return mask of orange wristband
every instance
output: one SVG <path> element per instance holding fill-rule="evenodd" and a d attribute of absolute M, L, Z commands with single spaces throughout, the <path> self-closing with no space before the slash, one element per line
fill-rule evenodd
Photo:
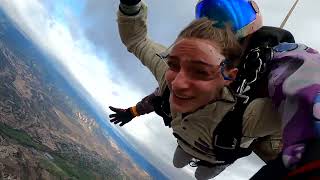
<path fill-rule="evenodd" d="M 130 108 L 131 111 L 134 116 L 135 117 L 140 116 L 138 112 L 137 111 L 137 110 L 136 106 L 134 106 Z"/>

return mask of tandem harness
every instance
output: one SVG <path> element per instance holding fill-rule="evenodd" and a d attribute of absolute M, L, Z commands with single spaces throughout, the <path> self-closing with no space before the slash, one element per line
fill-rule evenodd
<path fill-rule="evenodd" d="M 213 141 L 213 153 L 219 163 L 214 164 L 201 160 L 194 160 L 190 162 L 190 166 L 199 166 L 199 165 L 211 167 L 219 165 L 230 164 L 242 157 L 249 155 L 253 151 L 249 148 L 240 148 L 241 138 L 243 137 L 242 130 L 242 117 L 248 105 L 252 101 L 257 98 L 266 96 L 266 93 L 256 93 L 261 91 L 260 87 L 266 86 L 268 70 L 266 65 L 272 57 L 272 48 L 266 47 L 263 48 L 256 48 L 251 50 L 239 66 L 239 74 L 236 79 L 231 85 L 229 89 L 234 92 L 237 101 L 234 109 L 226 114 L 213 133 L 214 140 Z M 170 92 L 167 86 L 162 96 L 158 96 L 152 101 L 155 112 L 163 118 L 165 125 L 171 127 L 172 118 L 171 117 L 169 101 Z M 182 138 L 174 134 L 176 138 L 186 143 Z M 199 152 L 205 153 L 195 148 L 193 148 Z"/>

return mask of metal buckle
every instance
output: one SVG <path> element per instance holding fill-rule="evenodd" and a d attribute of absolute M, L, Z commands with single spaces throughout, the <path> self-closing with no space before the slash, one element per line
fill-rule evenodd
<path fill-rule="evenodd" d="M 237 93 L 242 94 L 248 91 L 249 89 L 250 91 L 250 86 L 248 86 L 246 82 L 248 80 L 244 79 L 241 84 L 241 86 L 237 89 Z"/>
<path fill-rule="evenodd" d="M 244 79 L 241 85 L 237 90 L 237 94 L 234 95 L 241 98 L 244 98 L 245 99 L 243 103 L 245 104 L 248 103 L 248 102 L 250 98 L 249 96 L 242 94 L 250 90 L 250 86 L 246 83 L 246 79 Z"/>
<path fill-rule="evenodd" d="M 214 142 L 214 146 L 218 147 L 222 149 L 230 150 L 234 150 L 236 147 L 238 141 L 236 140 L 238 139 L 233 138 L 233 145 L 232 143 L 231 147 L 221 146 L 217 144 L 218 136 L 220 135 L 216 135 L 215 138 Z"/>
<path fill-rule="evenodd" d="M 243 101 L 243 104 L 247 104 L 250 98 L 249 96 L 241 94 L 236 94 L 235 96 L 246 99 Z"/>
<path fill-rule="evenodd" d="M 196 167 L 199 165 L 197 163 L 201 160 L 195 159 L 197 158 L 193 158 L 189 161 L 189 165 L 192 167 Z"/>

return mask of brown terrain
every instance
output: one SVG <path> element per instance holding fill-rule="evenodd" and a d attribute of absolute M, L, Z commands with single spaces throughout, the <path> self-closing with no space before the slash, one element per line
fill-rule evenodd
<path fill-rule="evenodd" d="M 43 179 L 47 180 L 56 179 L 150 179 L 152 178 L 135 164 L 126 154 L 121 151 L 111 137 L 105 135 L 93 117 L 77 104 L 76 100 L 69 96 L 54 83 L 43 78 L 50 73 L 39 64 L 41 60 L 30 59 L 18 53 L 14 49 L 10 49 L 0 38 L 0 179 L 14 179 L 21 180 L 27 179 L 34 180 Z"/>

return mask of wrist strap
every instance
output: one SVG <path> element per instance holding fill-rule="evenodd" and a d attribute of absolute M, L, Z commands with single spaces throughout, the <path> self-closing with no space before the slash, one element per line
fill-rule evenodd
<path fill-rule="evenodd" d="M 134 115 L 134 117 L 140 116 L 140 115 L 137 111 L 137 110 L 136 106 L 134 106 L 130 108 L 130 112 Z"/>

